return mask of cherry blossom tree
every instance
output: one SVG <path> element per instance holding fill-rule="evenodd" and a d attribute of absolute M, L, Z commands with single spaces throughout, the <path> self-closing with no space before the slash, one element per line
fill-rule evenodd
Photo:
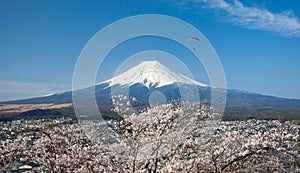
<path fill-rule="evenodd" d="M 2 140 L 0 154 L 0 165 L 4 166 L 0 170 L 8 170 L 11 164 L 26 156 L 26 162 L 33 162 L 37 164 L 36 170 L 46 172 L 213 172 L 217 173 L 222 172 L 300 172 L 300 125 L 292 122 L 281 123 L 277 121 L 262 121 L 256 120 L 219 122 L 220 115 L 216 114 L 213 108 L 198 103 L 180 102 L 173 102 L 162 105 L 156 105 L 140 111 L 135 110 L 131 106 L 136 99 L 131 97 L 119 96 L 112 96 L 115 106 L 114 110 L 120 115 L 120 119 L 107 121 L 97 120 L 84 120 L 79 124 L 73 121 L 60 119 L 55 121 L 49 120 L 44 121 L 36 120 L 28 121 L 27 124 L 33 124 L 32 128 L 24 128 L 20 130 L 15 130 L 13 125 L 8 126 L 9 130 L 0 134 Z"/>

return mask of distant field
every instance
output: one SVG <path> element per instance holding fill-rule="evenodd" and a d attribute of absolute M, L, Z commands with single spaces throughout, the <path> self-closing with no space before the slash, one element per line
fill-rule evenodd
<path fill-rule="evenodd" d="M 72 106 L 72 103 L 67 103 L 65 104 L 0 104 L 0 114 L 7 114 L 20 113 L 32 110 L 39 109 L 56 109 L 70 107 Z"/>
<path fill-rule="evenodd" d="M 65 104 L 0 104 L 0 121 L 7 121 L 19 119 L 32 119 L 49 118 L 68 117 L 76 119 L 75 113 L 71 103 L 67 103 Z M 223 121 L 241 121 L 250 119 L 265 120 L 279 120 L 283 121 L 290 120 L 295 120 L 300 121 L 300 108 L 296 107 L 256 107 L 228 107 L 226 108 L 222 118 Z M 111 112 L 109 108 L 104 110 L 100 109 L 101 114 L 104 119 L 114 119 L 118 116 L 115 112 Z"/>
<path fill-rule="evenodd" d="M 300 108 L 298 107 L 229 107 L 231 108 L 226 108 L 222 119 L 225 121 L 229 121 L 254 119 L 261 120 L 279 120 L 283 121 L 290 120 L 295 120 L 300 121 Z"/>

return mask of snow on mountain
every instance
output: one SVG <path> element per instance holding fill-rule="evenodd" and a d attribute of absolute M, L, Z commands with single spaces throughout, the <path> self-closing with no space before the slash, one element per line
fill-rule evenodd
<path fill-rule="evenodd" d="M 128 85 L 130 86 L 136 84 L 142 84 L 149 88 L 152 87 L 160 87 L 176 83 L 180 83 L 198 85 L 198 86 L 207 87 L 208 85 L 201 83 L 183 75 L 175 72 L 167 67 L 161 63 L 157 61 L 144 61 L 131 69 L 110 79 L 100 83 L 100 84 L 105 83 L 109 83 L 109 86 L 113 86 L 118 84 L 121 85 Z"/>
<path fill-rule="evenodd" d="M 44 97 L 52 96 L 59 93 L 49 93 L 51 94 L 46 94 L 41 97 Z"/>

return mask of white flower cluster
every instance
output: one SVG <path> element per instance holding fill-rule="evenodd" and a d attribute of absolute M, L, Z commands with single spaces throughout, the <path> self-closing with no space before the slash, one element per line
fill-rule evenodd
<path fill-rule="evenodd" d="M 135 103 L 136 102 L 136 98 L 132 97 L 127 98 L 129 97 L 122 95 L 116 95 L 118 96 L 113 95 L 112 97 L 111 95 L 113 106 L 114 104 L 114 109 L 113 107 L 112 111 L 116 112 L 121 115 L 121 114 L 125 114 L 126 113 L 130 110 L 131 106 L 131 103 Z"/>

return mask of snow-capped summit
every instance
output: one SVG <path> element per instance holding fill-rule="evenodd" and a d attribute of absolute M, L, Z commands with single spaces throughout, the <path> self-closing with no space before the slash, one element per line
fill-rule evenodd
<path fill-rule="evenodd" d="M 149 88 L 152 87 L 160 87 L 176 83 L 180 83 L 198 85 L 203 87 L 207 87 L 207 85 L 196 81 L 192 79 L 181 74 L 175 72 L 167 67 L 161 63 L 157 61 L 144 61 L 131 69 L 108 80 L 101 83 L 109 83 L 109 86 L 118 85 L 128 85 L 130 86 L 136 84 L 142 84 Z"/>

